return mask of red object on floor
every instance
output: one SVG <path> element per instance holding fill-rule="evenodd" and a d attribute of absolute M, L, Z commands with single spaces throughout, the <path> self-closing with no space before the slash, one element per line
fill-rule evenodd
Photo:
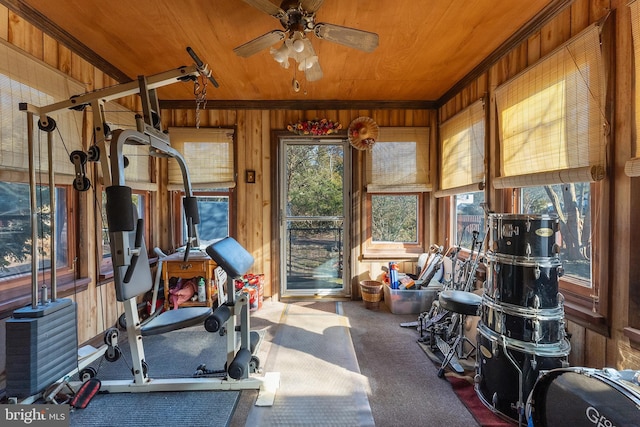
<path fill-rule="evenodd" d="M 257 311 L 262 307 L 264 298 L 264 274 L 245 274 L 242 279 L 235 279 L 235 286 L 236 290 L 243 290 L 249 295 L 249 307 L 251 312 Z"/>
<path fill-rule="evenodd" d="M 84 409 L 89 404 L 91 400 L 99 391 L 101 387 L 101 382 L 96 378 L 92 378 L 82 384 L 82 385 L 77 392 L 70 402 L 70 406 L 77 409 Z"/>
<path fill-rule="evenodd" d="M 464 378 L 446 375 L 446 377 L 458 397 L 468 409 L 479 424 L 483 427 L 512 427 L 518 423 L 508 421 L 502 418 L 497 415 L 484 405 L 477 395 L 473 385 L 470 381 Z"/>

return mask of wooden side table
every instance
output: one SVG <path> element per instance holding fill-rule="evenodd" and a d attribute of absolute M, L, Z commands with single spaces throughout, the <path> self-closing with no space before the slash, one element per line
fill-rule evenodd
<path fill-rule="evenodd" d="M 217 265 L 205 252 L 194 251 L 189 254 L 188 262 L 184 262 L 184 253 L 178 252 L 170 255 L 163 259 L 164 298 L 165 296 L 164 309 L 170 309 L 169 289 L 170 278 L 194 279 L 197 286 L 197 277 L 205 277 L 206 298 L 206 302 L 192 301 L 187 301 L 181 304 L 180 307 L 199 306 L 205 306 L 214 307 L 214 303 L 218 303 L 218 292 L 219 288 L 215 272 Z"/>

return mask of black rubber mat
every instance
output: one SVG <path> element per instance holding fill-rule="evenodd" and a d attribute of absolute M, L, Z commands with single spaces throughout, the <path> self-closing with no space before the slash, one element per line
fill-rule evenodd
<path fill-rule="evenodd" d="M 361 375 L 351 339 L 347 320 L 339 311 L 340 303 L 319 302 L 291 304 L 285 306 L 265 366 L 265 372 L 280 372 L 280 386 L 277 390 L 273 407 L 252 407 L 246 422 L 247 426 L 275 427 L 323 426 L 358 427 L 373 426 L 374 422 L 367 396 L 368 380 Z"/>
<path fill-rule="evenodd" d="M 194 391 L 188 392 L 121 393 L 109 394 L 103 394 L 95 396 L 86 408 L 72 411 L 70 415 L 70 425 L 82 427 L 98 427 L 171 426 L 187 426 L 191 427 L 206 426 L 227 426 L 236 404 L 239 392 L 225 391 Z"/>
<path fill-rule="evenodd" d="M 70 425 L 79 427 L 92 426 L 173 426 L 178 425 L 191 426 L 227 426 L 235 408 L 239 395 L 238 391 L 179 391 L 174 392 L 122 393 L 97 394 L 85 409 L 80 409 L 70 412 Z M 203 327 L 194 327 L 159 335 L 144 337 L 145 358 L 149 366 L 149 374 L 151 378 L 172 378 L 191 377 L 200 364 L 205 364 L 208 369 L 223 370 L 226 360 L 226 338 L 216 333 L 206 332 Z M 90 365 L 97 371 L 96 377 L 102 381 L 132 379 L 130 353 L 126 337 L 122 336 L 118 341 L 123 357 L 112 363 L 100 358 Z"/>

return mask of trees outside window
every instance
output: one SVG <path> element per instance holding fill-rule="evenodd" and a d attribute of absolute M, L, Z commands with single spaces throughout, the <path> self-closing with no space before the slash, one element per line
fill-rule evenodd
<path fill-rule="evenodd" d="M 557 215 L 559 219 L 560 255 L 566 275 L 578 279 L 578 284 L 588 288 L 592 288 L 591 277 L 591 249 L 592 237 L 591 226 L 592 222 L 591 207 L 591 183 L 583 182 L 526 188 L 521 189 L 521 212 L 524 213 Z"/>

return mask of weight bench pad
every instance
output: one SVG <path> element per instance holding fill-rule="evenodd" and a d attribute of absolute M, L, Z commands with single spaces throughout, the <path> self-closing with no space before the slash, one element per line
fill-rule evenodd
<path fill-rule="evenodd" d="M 186 308 L 175 309 L 163 312 L 141 327 L 141 335 L 146 336 L 160 334 L 196 325 L 203 322 L 207 317 L 213 313 L 211 307 L 184 307 Z"/>
<path fill-rule="evenodd" d="M 254 260 L 252 255 L 232 237 L 227 237 L 205 248 L 207 253 L 221 268 L 225 270 L 230 277 L 239 277 L 245 274 L 252 267 Z"/>

